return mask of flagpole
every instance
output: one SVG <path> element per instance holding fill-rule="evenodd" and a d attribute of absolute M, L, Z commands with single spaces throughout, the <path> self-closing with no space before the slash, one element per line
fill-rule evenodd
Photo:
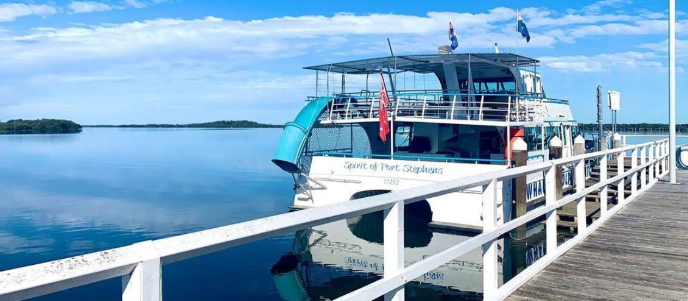
<path fill-rule="evenodd" d="M 397 68 L 397 62 L 392 49 L 391 43 L 389 38 L 387 38 L 389 48 L 391 55 L 394 59 L 394 80 L 393 80 L 390 72 L 389 76 L 392 87 L 393 97 L 394 102 L 396 107 L 398 104 L 398 100 L 396 95 L 395 84 Z M 395 110 L 393 110 L 391 104 L 390 107 L 391 110 L 390 115 L 390 154 L 390 159 L 394 160 L 393 159 L 394 151 L 394 118 L 395 118 L 394 114 Z"/>

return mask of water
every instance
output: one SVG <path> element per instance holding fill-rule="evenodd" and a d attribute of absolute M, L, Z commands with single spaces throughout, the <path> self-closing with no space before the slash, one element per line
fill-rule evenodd
<path fill-rule="evenodd" d="M 0 135 L 0 270 L 8 269 L 130 244 L 239 222 L 286 212 L 293 197 L 291 177 L 269 162 L 282 130 L 276 129 L 244 130 L 144 129 L 98 129 L 86 128 L 82 133 L 66 135 Z M 280 300 L 270 274 L 271 266 L 293 245 L 293 235 L 284 235 L 215 254 L 163 267 L 164 293 L 167 300 Z M 121 280 L 116 279 L 47 297 L 40 300 L 119 300 Z"/>
<path fill-rule="evenodd" d="M 287 211 L 293 200 L 292 178 L 270 162 L 281 133 L 280 129 L 235 130 L 86 128 L 82 133 L 65 135 L 0 135 L 0 271 L 126 245 L 145 240 L 156 239 L 283 213 Z M 163 294 L 166 300 L 306 300 L 332 299 L 381 278 L 369 269 L 381 270 L 381 216 L 342 221 L 264 240 L 224 251 L 163 266 Z M 120 300 L 122 281 L 118 278 L 38 298 L 38 300 Z M 407 285 L 408 300 L 463 300 L 480 299 L 480 294 L 450 290 L 445 286 Z M 427 227 L 428 218 L 422 216 L 407 240 L 414 248 L 466 237 L 431 232 Z M 470 266 L 466 278 L 473 282 L 472 287 L 480 287 L 480 250 L 470 261 L 457 261 L 458 270 Z M 445 268 L 423 276 L 428 281 L 455 281 Z M 360 247 L 371 249 L 363 252 L 354 249 Z M 410 216 L 406 224 L 416 224 Z"/>
<path fill-rule="evenodd" d="M 0 135 L 0 270 L 9 269 L 131 244 L 136 242 L 192 232 L 286 212 L 293 199 L 292 178 L 270 162 L 281 133 L 281 129 L 227 130 L 185 129 L 116 129 L 86 128 L 82 133 L 66 135 Z M 346 220 L 268 239 L 163 267 L 163 294 L 166 300 L 306 300 L 332 299 L 379 279 L 381 259 L 381 216 Z M 480 250 L 422 276 L 423 284 L 407 284 L 407 300 L 464 300 L 481 299 L 481 294 L 472 292 L 481 286 Z M 431 255 L 471 236 L 434 232 L 426 227 L 428 217 L 407 217 L 407 225 L 415 225 L 407 230 L 407 257 Z M 43 297 L 36 300 L 120 300 L 121 279 L 113 279 Z M 526 255 L 514 255 L 514 262 L 529 264 L 541 255 L 542 238 L 535 237 Z M 419 255 L 419 249 L 442 246 Z M 629 138 L 628 143 L 645 142 L 642 138 Z"/>

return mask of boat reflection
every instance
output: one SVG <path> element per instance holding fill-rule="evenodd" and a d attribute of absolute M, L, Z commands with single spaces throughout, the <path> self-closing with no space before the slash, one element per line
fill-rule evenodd
<path fill-rule="evenodd" d="M 295 234 L 292 251 L 284 255 L 273 265 L 271 272 L 277 289 L 282 298 L 289 301 L 306 300 L 331 300 L 371 283 L 381 278 L 383 271 L 383 219 L 381 211 L 327 224 L 300 231 Z M 406 296 L 408 300 L 482 300 L 482 266 L 481 251 L 478 249 L 432 271 L 406 285 Z M 469 238 L 473 234 L 440 232 L 427 227 L 430 222 L 429 207 L 426 202 L 419 202 L 406 207 L 405 256 L 407 266 L 444 250 Z"/>

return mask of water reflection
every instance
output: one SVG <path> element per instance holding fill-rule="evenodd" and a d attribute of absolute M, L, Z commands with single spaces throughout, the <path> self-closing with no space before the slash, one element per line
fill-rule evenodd
<path fill-rule="evenodd" d="M 281 256 L 271 269 L 275 286 L 283 300 L 325 300 L 334 299 L 361 287 L 380 279 L 384 268 L 381 235 L 382 216 L 374 213 L 355 218 L 327 224 L 300 231 L 295 234 L 291 252 Z M 480 250 L 476 250 L 426 274 L 405 286 L 408 300 L 482 300 L 481 288 L 482 284 Z M 415 214 L 406 214 L 407 224 L 405 232 L 407 239 L 405 262 L 407 266 L 443 250 L 470 237 L 466 235 L 433 232 L 428 226 L 429 220 L 427 216 Z M 407 207 L 406 212 L 412 211 Z"/>

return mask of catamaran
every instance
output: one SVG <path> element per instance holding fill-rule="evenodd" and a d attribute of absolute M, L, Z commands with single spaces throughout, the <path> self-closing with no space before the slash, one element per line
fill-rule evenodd
<path fill-rule="evenodd" d="M 358 198 L 512 167 L 512 142 L 519 138 L 526 142 L 531 163 L 549 160 L 548 141 L 555 136 L 563 141 L 563 156 L 571 156 L 573 140 L 579 130 L 567 101 L 548 97 L 543 87 L 538 60 L 510 53 L 468 53 L 462 54 L 410 55 L 383 57 L 305 67 L 316 72 L 316 95 L 307 99 L 304 107 L 293 122 L 287 123 L 273 162 L 286 171 L 293 174 L 295 186 L 294 209 L 302 209 L 349 201 Z M 431 226 L 481 231 L 481 193 L 469 190 L 426 200 L 426 206 L 431 212 Z M 369 91 L 371 79 L 375 87 L 389 81 L 389 107 L 380 108 L 380 91 Z M 542 196 L 540 176 L 532 174 L 528 180 L 530 201 Z M 511 187 L 507 183 L 498 188 L 500 200 L 511 200 Z M 388 139 L 381 135 L 381 118 L 389 120 L 390 133 Z M 347 86 L 348 81 L 364 87 L 355 90 Z"/>
<path fill-rule="evenodd" d="M 548 97 L 542 83 L 538 60 L 511 53 L 473 53 L 455 54 L 445 51 L 435 55 L 408 55 L 383 57 L 318 65 L 304 68 L 315 71 L 315 95 L 307 98 L 305 105 L 293 121 L 286 124 L 273 163 L 293 175 L 295 195 L 292 209 L 297 210 L 344 202 L 364 197 L 513 167 L 513 143 L 521 138 L 527 144 L 528 164 L 550 160 L 549 141 L 555 137 L 563 143 L 562 156 L 570 156 L 573 151 L 573 139 L 579 131 L 567 101 Z M 295 244 L 308 246 L 296 254 L 307 254 L 309 265 L 329 270 L 329 274 L 338 276 L 380 274 L 382 270 L 382 213 L 378 212 L 314 227 L 306 237 L 295 237 Z M 482 190 L 475 188 L 417 202 L 406 206 L 406 263 L 411 264 L 461 242 L 482 230 Z M 415 280 L 439 288 L 444 287 L 465 292 L 481 292 L 481 250 L 476 250 Z M 532 174 L 527 177 L 527 201 L 531 206 L 544 198 L 542 174 Z M 502 216 L 511 214 L 512 183 L 504 182 L 497 187 L 497 202 L 501 207 L 499 222 L 504 222 Z M 511 254 L 505 251 L 507 240 L 499 240 L 501 263 L 509 264 Z M 571 170 L 563 170 L 563 188 L 572 187 Z M 312 279 L 301 284 L 313 282 L 312 269 L 300 270 L 301 279 Z M 536 224 L 527 233 L 539 233 Z M 527 253 L 539 252 L 540 246 Z M 381 88 L 377 91 L 370 90 L 371 86 Z"/>

